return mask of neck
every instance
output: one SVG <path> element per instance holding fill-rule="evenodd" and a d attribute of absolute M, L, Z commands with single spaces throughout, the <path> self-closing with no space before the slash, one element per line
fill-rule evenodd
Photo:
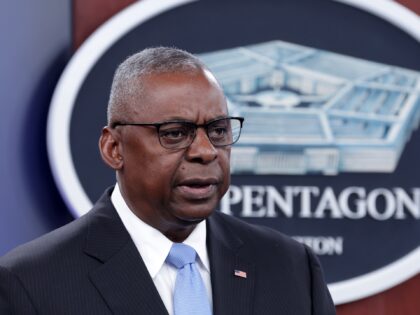
<path fill-rule="evenodd" d="M 195 228 L 197 224 L 196 224 L 181 228 L 172 229 L 165 231 L 161 231 L 167 238 L 173 242 L 180 243 L 184 241 L 185 241 Z"/>

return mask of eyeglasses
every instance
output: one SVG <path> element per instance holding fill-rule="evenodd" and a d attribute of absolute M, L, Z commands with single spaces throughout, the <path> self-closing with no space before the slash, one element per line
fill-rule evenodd
<path fill-rule="evenodd" d="M 118 126 L 143 126 L 145 127 L 152 126 L 156 128 L 160 144 L 165 148 L 170 149 L 181 149 L 189 147 L 195 139 L 198 128 L 204 128 L 211 143 L 216 147 L 222 147 L 231 145 L 238 141 L 244 119 L 243 117 L 225 117 L 212 120 L 205 124 L 197 124 L 185 121 L 171 121 L 159 123 L 142 123 L 114 122 L 111 126 L 112 129 Z"/>

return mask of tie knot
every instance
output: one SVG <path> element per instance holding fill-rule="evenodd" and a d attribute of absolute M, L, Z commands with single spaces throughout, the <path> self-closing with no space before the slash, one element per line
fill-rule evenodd
<path fill-rule="evenodd" d="M 179 269 L 183 267 L 184 265 L 188 264 L 195 263 L 196 257 L 196 251 L 191 247 L 187 245 L 180 243 L 174 243 L 172 246 L 170 251 L 166 259 L 167 262 L 172 265 Z"/>

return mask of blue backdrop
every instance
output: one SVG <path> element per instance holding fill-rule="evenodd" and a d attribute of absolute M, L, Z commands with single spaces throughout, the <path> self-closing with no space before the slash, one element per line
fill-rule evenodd
<path fill-rule="evenodd" d="M 0 170 L 1 177 L 0 192 L 1 205 L 0 212 L 0 255 L 15 247 L 71 220 L 71 215 L 67 212 L 53 181 L 47 159 L 45 134 L 47 114 L 52 93 L 60 74 L 70 56 L 71 38 L 71 0 L 39 0 L 37 1 L 0 1 L 0 135 L 1 139 Z"/>

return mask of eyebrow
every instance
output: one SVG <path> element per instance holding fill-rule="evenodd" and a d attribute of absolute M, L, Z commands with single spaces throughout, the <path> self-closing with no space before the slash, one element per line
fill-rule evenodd
<path fill-rule="evenodd" d="M 192 120 L 183 118 L 181 117 L 174 116 L 174 117 L 169 118 L 166 120 L 161 121 L 158 123 L 176 122 L 184 122 L 189 123 L 196 124 L 196 122 Z M 207 123 L 220 119 L 227 118 L 231 117 L 228 115 L 221 115 L 210 119 L 204 122 L 206 125 Z"/>

